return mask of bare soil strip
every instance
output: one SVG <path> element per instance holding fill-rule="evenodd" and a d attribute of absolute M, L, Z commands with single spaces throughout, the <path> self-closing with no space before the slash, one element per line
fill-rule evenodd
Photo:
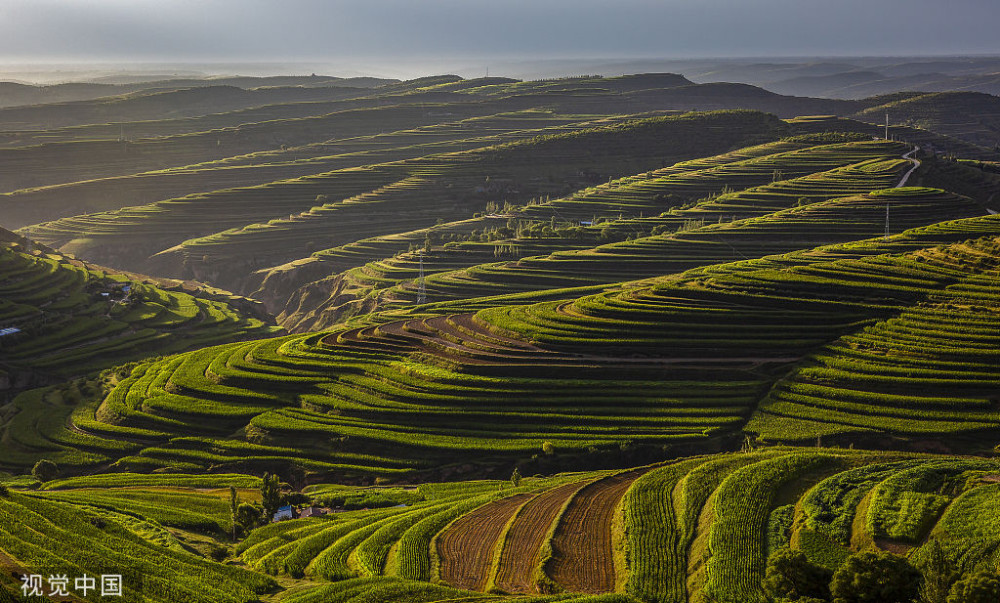
<path fill-rule="evenodd" d="M 441 578 L 454 587 L 470 590 L 484 590 L 492 565 L 493 552 L 497 541 L 509 520 L 525 501 L 531 498 L 532 494 L 520 494 L 484 505 L 458 519 L 437 538 L 437 549 L 441 563 Z"/>
<path fill-rule="evenodd" d="M 572 500 L 563 515 L 554 535 L 552 543 L 554 555 L 546 568 L 549 576 L 568 591 L 584 593 L 607 593 L 615 591 L 616 577 L 612 540 L 612 522 L 617 505 L 629 487 L 645 470 L 617 474 L 597 481 L 582 489 Z"/>
<path fill-rule="evenodd" d="M 508 593 L 539 593 L 534 576 L 535 570 L 539 563 L 539 550 L 552 523 L 567 500 L 582 487 L 583 483 L 571 483 L 549 490 L 526 503 L 516 518 L 508 533 L 502 552 L 495 583 L 496 587 Z"/>

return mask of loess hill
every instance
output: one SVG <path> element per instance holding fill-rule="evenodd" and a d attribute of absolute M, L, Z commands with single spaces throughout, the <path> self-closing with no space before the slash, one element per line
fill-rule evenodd
<path fill-rule="evenodd" d="M 980 216 L 912 229 L 897 235 L 700 268 L 670 276 L 617 285 L 595 295 L 521 305 L 486 300 L 484 309 L 214 347 L 149 361 L 108 378 L 106 394 L 58 411 L 68 420 L 36 434 L 68 464 L 117 461 L 119 467 L 133 469 L 266 468 L 282 462 L 315 471 L 396 475 L 449 462 L 459 450 L 466 460 L 528 457 L 546 447 L 613 457 L 620 448 L 658 455 L 670 450 L 717 449 L 746 431 L 768 441 L 812 443 L 819 438 L 873 443 L 886 439 L 909 448 L 930 445 L 947 435 L 948 446 L 969 451 L 993 444 L 980 439 L 1000 422 L 995 403 L 997 325 L 998 219 Z M 934 189 L 904 188 L 853 199 L 857 206 L 895 204 L 914 212 L 969 202 Z M 59 405 L 40 399 L 19 398 L 25 411 L 50 415 Z M 25 448 L 22 462 L 29 464 L 46 454 Z M 92 451 L 75 457 L 78 446 Z"/>
<path fill-rule="evenodd" d="M 181 282 L 129 274 L 83 262 L 0 229 L 0 322 L 7 331 L 0 340 L 0 373 L 4 391 L 57 382 L 149 356 L 151 352 L 168 353 L 239 339 L 255 339 L 281 333 L 259 303 L 221 291 L 191 286 Z"/>
<path fill-rule="evenodd" d="M 425 484 L 408 488 L 361 488 L 319 483 L 304 489 L 302 496 L 343 511 L 325 516 L 281 522 L 256 529 L 229 550 L 227 564 L 207 560 L 213 541 L 225 541 L 233 528 L 228 509 L 229 485 L 243 501 L 259 496 L 259 479 L 236 475 L 110 475 L 52 481 L 33 491 L 7 489 L 0 493 L 0 561 L 8 571 L 26 572 L 40 562 L 81 572 L 102 573 L 109 564 L 123 573 L 130 599 L 155 602 L 276 600 L 294 603 L 329 601 L 508 601 L 602 603 L 766 602 L 772 600 L 761 587 L 768 555 L 788 546 L 802 552 L 811 563 L 834 571 L 854 552 L 883 548 L 908 556 L 912 564 L 924 570 L 943 557 L 957 575 L 996 565 L 1000 530 L 995 519 L 999 463 L 992 459 L 906 453 L 779 447 L 681 459 L 622 471 L 586 471 L 510 482 L 487 480 Z M 19 582 L 0 570 L 0 594 L 19 592 Z"/>
<path fill-rule="evenodd" d="M 8 90 L 0 105 L 33 95 L 61 102 L 0 108 L 0 226 L 0 273 L 0 449 L 0 601 L 19 600 L 23 573 L 124 573 L 128 601 L 491 603 L 771 603 L 763 584 L 769 554 L 789 547 L 831 573 L 858 551 L 892 551 L 930 578 L 945 563 L 953 579 L 1000 566 L 996 454 L 1000 424 L 1000 159 L 992 145 L 995 96 L 959 93 L 903 93 L 861 100 L 796 99 L 742 84 L 696 84 L 670 73 L 528 81 L 440 76 L 402 82 L 318 77 L 131 84 L 114 87 L 117 97 L 93 98 L 104 88 Z M 333 508 L 329 515 L 273 523 L 261 521 L 267 473 L 281 475 L 284 501 Z M 880 124 L 886 110 L 897 117 L 886 141 Z"/>

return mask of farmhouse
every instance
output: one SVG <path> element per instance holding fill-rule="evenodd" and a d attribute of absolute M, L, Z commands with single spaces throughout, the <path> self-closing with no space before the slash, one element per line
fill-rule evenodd
<path fill-rule="evenodd" d="M 304 508 L 299 511 L 299 517 L 301 518 L 316 517 L 328 514 L 327 510 L 320 507 L 314 506 L 309 506 Z"/>

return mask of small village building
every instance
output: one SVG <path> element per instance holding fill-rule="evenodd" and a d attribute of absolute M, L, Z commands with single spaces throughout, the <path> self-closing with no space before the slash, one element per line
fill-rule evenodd
<path fill-rule="evenodd" d="M 314 506 L 309 506 L 304 508 L 299 511 L 299 518 L 316 517 L 325 515 L 329 512 L 325 509 L 320 507 Z"/>

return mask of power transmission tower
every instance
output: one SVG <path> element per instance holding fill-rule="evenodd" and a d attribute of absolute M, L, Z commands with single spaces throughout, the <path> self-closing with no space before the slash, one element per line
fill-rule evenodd
<path fill-rule="evenodd" d="M 426 303 L 426 294 L 424 273 L 423 260 L 423 250 L 419 250 L 419 269 L 417 305 Z"/>

